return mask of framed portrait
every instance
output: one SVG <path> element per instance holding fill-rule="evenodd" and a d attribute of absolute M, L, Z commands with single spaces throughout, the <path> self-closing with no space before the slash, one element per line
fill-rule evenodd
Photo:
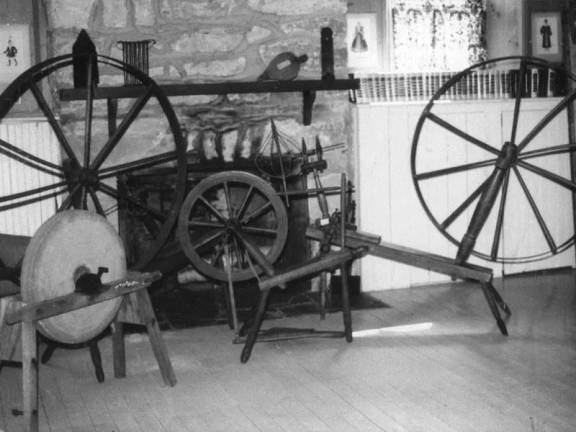
<path fill-rule="evenodd" d="M 377 68 L 379 59 L 378 56 L 377 23 L 376 14 L 367 13 L 365 14 L 347 14 L 347 21 L 346 40 L 348 60 L 348 67 L 352 69 L 358 69 Z"/>
<path fill-rule="evenodd" d="M 562 61 L 562 21 L 560 12 L 534 12 L 530 15 L 531 45 L 531 56 L 541 58 L 550 62 L 556 63 Z"/>
<path fill-rule="evenodd" d="M 11 82 L 23 72 L 30 68 L 31 60 L 30 32 L 28 25 L 13 25 L 0 25 L 0 83 L 6 84 Z"/>

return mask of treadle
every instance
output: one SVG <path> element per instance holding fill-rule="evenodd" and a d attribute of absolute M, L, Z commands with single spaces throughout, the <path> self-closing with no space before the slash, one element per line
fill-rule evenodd
<path fill-rule="evenodd" d="M 310 338 L 317 338 L 321 337 L 328 338 L 343 338 L 346 334 L 342 331 L 324 331 L 308 328 L 272 327 L 272 328 L 260 330 L 257 337 L 258 342 L 268 342 L 290 340 Z M 237 336 L 232 343 L 239 344 L 245 343 L 247 339 L 246 336 Z"/>

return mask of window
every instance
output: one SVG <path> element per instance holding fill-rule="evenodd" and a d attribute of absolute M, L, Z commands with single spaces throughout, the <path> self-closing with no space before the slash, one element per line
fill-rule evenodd
<path fill-rule="evenodd" d="M 486 25 L 486 0 L 385 0 L 384 35 L 384 68 L 391 72 L 425 72 L 458 71 L 486 59 L 485 29 Z"/>

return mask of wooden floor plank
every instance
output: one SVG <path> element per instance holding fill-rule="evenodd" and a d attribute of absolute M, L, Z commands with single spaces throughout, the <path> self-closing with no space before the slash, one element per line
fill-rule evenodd
<path fill-rule="evenodd" d="M 42 432 L 180 432 L 213 431 L 266 432 L 270 431 L 351 432 L 573 432 L 576 419 L 576 286 L 572 271 L 495 280 L 497 288 L 513 310 L 507 338 L 500 335 L 480 289 L 473 284 L 463 283 L 372 293 L 391 307 L 353 311 L 355 341 L 349 345 L 342 339 L 310 339 L 256 344 L 249 363 L 240 364 L 241 345 L 233 345 L 233 333 L 224 325 L 163 332 L 178 381 L 176 387 L 165 387 L 145 334 L 132 334 L 127 337 L 127 378 L 113 379 L 110 340 L 106 338 L 100 342 L 106 381 L 97 383 L 87 349 L 62 349 L 55 352 L 49 363 L 40 367 L 40 419 Z M 22 417 L 14 417 L 10 409 L 21 407 L 21 370 L 7 366 L 0 372 L 0 430 L 23 432 Z M 310 327 L 326 330 L 342 329 L 341 314 L 335 312 L 322 321 L 315 314 L 264 322 L 266 326 Z"/>

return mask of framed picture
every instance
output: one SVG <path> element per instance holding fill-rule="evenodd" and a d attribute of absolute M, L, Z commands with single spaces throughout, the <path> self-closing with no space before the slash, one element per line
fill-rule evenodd
<path fill-rule="evenodd" d="M 31 53 L 29 25 L 0 25 L 0 83 L 10 83 L 23 72 L 30 68 L 31 58 Z"/>
<path fill-rule="evenodd" d="M 364 14 L 347 14 L 347 21 L 346 40 L 348 60 L 348 67 L 354 69 L 376 68 L 378 65 L 378 58 L 377 23 L 376 14 L 368 13 Z"/>
<path fill-rule="evenodd" d="M 531 41 L 531 56 L 540 58 L 554 63 L 562 61 L 562 21 L 560 12 L 533 12 L 530 17 Z"/>

